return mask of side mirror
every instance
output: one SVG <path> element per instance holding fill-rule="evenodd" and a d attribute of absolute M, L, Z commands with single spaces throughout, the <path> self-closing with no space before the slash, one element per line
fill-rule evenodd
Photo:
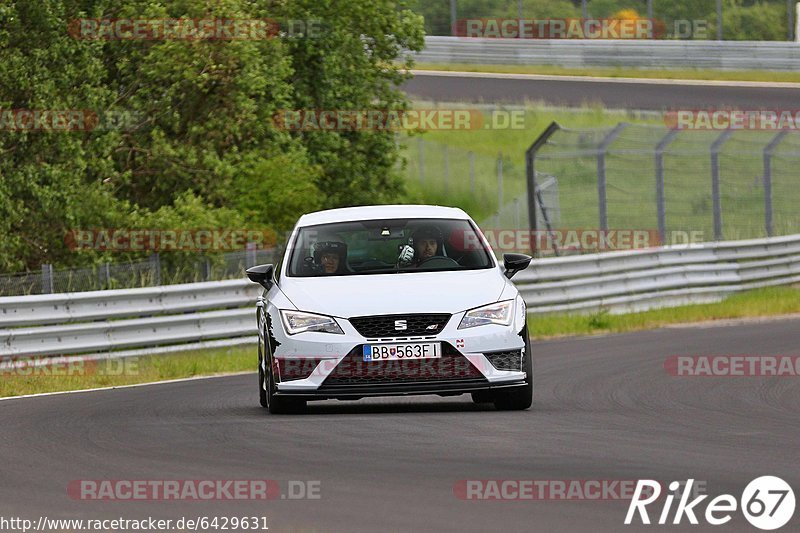
<path fill-rule="evenodd" d="M 532 257 L 523 254 L 511 253 L 507 253 L 503 255 L 505 271 L 505 276 L 510 280 L 517 272 L 527 269 L 532 260 Z"/>
<path fill-rule="evenodd" d="M 266 289 L 269 290 L 275 282 L 273 278 L 274 272 L 274 268 L 273 264 L 266 264 L 252 267 L 247 269 L 246 272 L 247 277 L 252 281 L 261 285 Z"/>

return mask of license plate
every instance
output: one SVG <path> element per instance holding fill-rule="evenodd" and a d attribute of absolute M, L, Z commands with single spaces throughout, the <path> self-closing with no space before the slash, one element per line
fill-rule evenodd
<path fill-rule="evenodd" d="M 363 346 L 363 361 L 396 360 L 441 358 L 441 343 L 413 343 L 411 344 L 390 344 L 368 345 Z"/>

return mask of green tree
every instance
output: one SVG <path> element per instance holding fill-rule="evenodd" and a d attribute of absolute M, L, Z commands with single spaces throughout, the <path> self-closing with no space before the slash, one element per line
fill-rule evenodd
<path fill-rule="evenodd" d="M 742 0 L 725 0 L 723 7 L 723 22 L 724 38 L 728 40 L 778 41 L 785 40 L 788 32 L 786 6 L 782 3 L 769 3 L 761 1 L 757 1 L 748 5 Z M 716 35 L 716 24 L 713 24 L 713 34 Z"/>
<path fill-rule="evenodd" d="M 92 109 L 104 116 L 117 111 L 132 119 L 126 126 L 67 132 L 0 131 L 0 270 L 36 269 L 44 261 L 66 266 L 99 259 L 97 255 L 70 253 L 63 241 L 69 229 L 91 227 L 126 227 L 163 218 L 190 204 L 194 220 L 235 222 L 226 209 L 240 209 L 241 224 L 285 228 L 307 209 L 397 200 L 403 189 L 396 170 L 398 155 L 391 131 L 289 133 L 274 126 L 272 116 L 281 109 L 405 109 L 407 99 L 397 86 L 408 76 L 403 71 L 412 64 L 404 50 L 419 50 L 423 46 L 422 20 L 400 4 L 382 0 L 352 0 L 345 10 L 335 1 L 185 0 L 164 3 L 153 0 L 52 0 L 44 3 L 21 0 L 0 4 L 0 109 Z M 160 40 L 90 40 L 73 38 L 67 31 L 69 21 L 82 18 L 137 18 L 316 19 L 324 22 L 324 31 L 317 38 L 282 37 L 250 41 Z M 169 223 L 181 224 L 180 216 Z"/>
<path fill-rule="evenodd" d="M 337 0 L 298 0 L 284 4 L 280 15 L 288 19 L 317 19 L 324 22 L 324 30 L 316 39 L 288 39 L 286 44 L 291 60 L 293 109 L 328 110 L 361 110 L 365 109 L 402 110 L 407 108 L 406 98 L 398 86 L 410 76 L 404 71 L 413 65 L 412 57 L 403 50 L 419 50 L 425 45 L 421 17 L 400 4 L 370 0 L 350 0 L 345 10 Z M 396 201 L 402 190 L 402 181 L 396 170 L 398 155 L 392 131 L 312 131 L 296 133 L 296 138 L 301 139 L 311 159 L 322 170 L 317 185 L 324 195 L 326 207 L 331 207 Z"/>
<path fill-rule="evenodd" d="M 78 46 L 65 30 L 65 21 L 72 7 L 67 2 L 17 2 L 0 5 L 0 111 L 4 124 L 0 131 L 0 270 L 17 271 L 38 266 L 55 258 L 67 264 L 80 260 L 69 252 L 64 243 L 65 234 L 76 224 L 104 224 L 116 217 L 116 201 L 111 190 L 101 180 L 114 169 L 108 157 L 113 141 L 111 133 L 15 131 L 14 110 L 76 109 L 103 109 L 112 99 L 113 93 L 103 82 L 105 74 L 99 44 L 86 42 Z"/>
<path fill-rule="evenodd" d="M 320 168 L 309 166 L 303 154 L 291 152 L 267 159 L 261 158 L 254 158 L 252 165 L 246 166 L 236 181 L 236 186 L 231 192 L 231 205 L 251 223 L 259 227 L 269 226 L 280 233 L 291 229 L 297 220 L 299 214 L 320 209 L 326 202 L 315 182 L 322 174 Z"/>

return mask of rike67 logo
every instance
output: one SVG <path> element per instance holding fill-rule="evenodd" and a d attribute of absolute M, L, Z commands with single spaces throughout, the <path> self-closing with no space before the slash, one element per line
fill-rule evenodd
<path fill-rule="evenodd" d="M 772 476 L 762 476 L 751 481 L 744 490 L 739 501 L 732 495 L 724 494 L 717 496 L 708 502 L 702 515 L 699 510 L 700 504 L 709 496 L 700 495 L 689 501 L 692 490 L 693 479 L 688 480 L 673 515 L 672 524 L 680 524 L 684 515 L 689 524 L 698 525 L 698 513 L 709 525 L 720 525 L 728 523 L 739 507 L 750 524 L 761 530 L 775 530 L 787 524 L 792 518 L 795 508 L 795 495 L 790 485 L 780 478 Z M 662 491 L 661 484 L 653 480 L 638 480 L 624 523 L 630 525 L 638 511 L 639 518 L 644 525 L 651 522 L 647 507 L 658 500 Z M 657 523 L 663 525 L 668 523 L 675 494 L 668 494 L 665 499 Z M 669 484 L 669 491 L 676 492 L 681 484 L 677 480 Z"/>

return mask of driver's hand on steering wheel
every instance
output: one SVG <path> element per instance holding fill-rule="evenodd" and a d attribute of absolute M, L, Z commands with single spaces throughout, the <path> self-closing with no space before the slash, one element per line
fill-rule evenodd
<path fill-rule="evenodd" d="M 413 260 L 414 256 L 414 249 L 409 245 L 404 245 L 399 254 L 398 260 L 399 264 L 403 266 L 407 266 L 411 264 Z"/>

